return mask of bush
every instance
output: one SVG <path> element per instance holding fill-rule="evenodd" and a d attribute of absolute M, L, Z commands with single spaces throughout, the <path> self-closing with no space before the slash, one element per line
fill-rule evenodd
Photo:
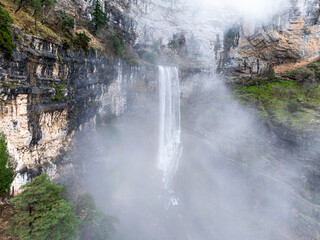
<path fill-rule="evenodd" d="M 64 40 L 63 43 L 62 47 L 64 48 L 62 49 L 66 51 L 70 49 L 70 45 L 68 41 L 66 40 Z"/>
<path fill-rule="evenodd" d="M 75 21 L 73 17 L 68 14 L 64 11 L 58 11 L 61 26 L 61 30 L 62 34 L 65 33 L 70 34 L 73 29 L 74 29 L 75 25 Z"/>
<path fill-rule="evenodd" d="M 85 32 L 81 33 L 76 33 L 76 37 L 73 41 L 74 44 L 76 48 L 81 49 L 87 51 L 89 48 L 89 44 L 91 40 L 91 38 L 87 36 Z"/>
<path fill-rule="evenodd" d="M 158 55 L 156 52 L 145 52 L 142 56 L 141 55 L 142 59 L 150 63 L 155 64 L 159 56 Z"/>
<path fill-rule="evenodd" d="M 239 30 L 235 27 L 233 27 L 229 29 L 224 33 L 224 39 L 226 40 L 233 39 L 239 34 Z"/>
<path fill-rule="evenodd" d="M 298 111 L 299 107 L 297 103 L 292 101 L 293 102 L 289 102 L 287 106 L 287 108 L 290 113 L 294 113 Z"/>
<path fill-rule="evenodd" d="M 76 213 L 80 221 L 79 229 L 80 233 L 80 239 L 108 240 L 111 234 L 114 230 L 114 224 L 116 220 L 115 218 L 106 215 L 102 212 L 97 209 L 95 202 L 92 196 L 86 193 L 86 194 L 79 196 L 76 206 Z"/>
<path fill-rule="evenodd" d="M 4 10 L 0 5 L 0 47 L 5 53 L 5 57 L 10 60 L 13 60 L 13 51 L 14 47 L 13 40 L 11 24 L 13 23 L 13 20 L 9 14 L 8 11 Z"/>
<path fill-rule="evenodd" d="M 182 34 L 174 34 L 173 37 L 173 39 L 169 41 L 168 46 L 170 49 L 174 50 L 178 50 L 180 49 L 185 45 L 186 41 L 185 36 Z"/>
<path fill-rule="evenodd" d="M 287 71 L 287 73 L 288 77 L 295 80 L 300 83 L 312 82 L 315 81 L 315 75 L 313 71 L 309 69 L 302 68 L 300 69 L 291 70 Z"/>
<path fill-rule="evenodd" d="M 64 95 L 66 95 L 66 90 L 65 92 L 66 85 L 64 84 L 60 84 L 56 85 L 52 85 L 50 86 L 54 88 L 56 93 L 54 94 L 56 95 L 51 95 L 51 99 L 56 99 L 54 100 L 60 101 L 61 99 L 68 100 L 68 97 Z"/>
<path fill-rule="evenodd" d="M 61 197 L 62 186 L 58 186 L 51 182 L 43 172 L 40 176 L 23 186 L 22 185 L 23 192 L 9 201 L 13 204 L 15 211 L 15 215 L 12 227 L 15 234 L 20 238 L 26 240 L 31 240 L 35 239 L 40 240 L 50 239 L 51 240 L 74 239 L 77 237 L 78 229 L 78 220 L 69 203 Z"/>
<path fill-rule="evenodd" d="M 4 134 L 0 134 L 0 196 L 3 197 L 7 194 L 12 182 L 13 182 L 14 176 L 14 170 L 12 164 L 11 164 L 9 155 L 7 150 L 7 146 L 6 139 Z"/>
<path fill-rule="evenodd" d="M 124 44 L 122 38 L 117 35 L 119 34 L 114 33 L 111 37 L 111 47 L 116 51 L 117 55 L 122 56 L 120 57 L 125 57 L 126 55 L 126 49 Z"/>

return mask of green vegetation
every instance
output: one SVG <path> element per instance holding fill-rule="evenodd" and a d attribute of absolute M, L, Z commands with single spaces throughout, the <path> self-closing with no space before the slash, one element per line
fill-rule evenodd
<path fill-rule="evenodd" d="M 92 14 L 93 17 L 91 22 L 92 24 L 93 29 L 93 33 L 97 33 L 97 31 L 101 29 L 109 20 L 104 12 L 99 0 L 96 0 L 94 6 L 94 10 Z"/>
<path fill-rule="evenodd" d="M 51 180 L 43 173 L 22 187 L 23 192 L 19 195 L 10 200 L 10 207 L 9 212 L 4 213 L 9 217 L 5 220 L 9 223 L 5 225 L 5 235 L 10 239 L 18 239 L 31 240 L 35 239 L 40 240 L 68 240 L 66 239 L 74 240 L 78 239 L 83 240 L 89 239 L 100 240 L 108 240 L 114 231 L 114 225 L 118 220 L 114 218 L 106 215 L 98 209 L 92 196 L 87 193 L 78 197 L 77 201 L 71 203 L 66 200 L 71 198 L 68 189 L 63 186 L 59 186 L 50 181 Z M 50 168 L 51 164 L 46 162 L 44 167 Z"/>
<path fill-rule="evenodd" d="M 169 41 L 168 46 L 170 49 L 174 50 L 178 50 L 182 48 L 185 44 L 186 40 L 184 35 L 182 34 L 174 34 L 172 40 Z"/>
<path fill-rule="evenodd" d="M 290 78 L 294 80 L 300 81 L 304 82 L 307 79 L 315 76 L 313 71 L 310 69 L 304 68 L 299 69 L 291 70 L 287 71 L 286 75 Z"/>
<path fill-rule="evenodd" d="M 22 187 L 23 191 L 22 193 L 9 201 L 13 204 L 15 211 L 15 216 L 12 223 L 13 232 L 20 238 L 26 240 L 31 240 L 35 239 L 42 240 L 48 239 L 52 240 L 69 239 L 75 239 L 77 235 L 78 220 L 69 203 L 61 197 L 62 186 L 58 186 L 51 182 L 44 173 Z"/>
<path fill-rule="evenodd" d="M 53 85 L 52 83 L 51 88 L 52 86 L 55 90 L 57 92 L 53 95 L 51 95 L 51 99 L 56 99 L 54 100 L 60 101 L 61 99 L 68 100 L 68 97 L 66 96 L 65 95 L 66 92 L 65 91 L 66 85 L 65 84 L 61 84 Z"/>
<path fill-rule="evenodd" d="M 89 44 L 91 40 L 91 38 L 87 36 L 85 32 L 81 33 L 76 33 L 76 37 L 73 41 L 74 45 L 76 49 L 81 49 L 87 51 L 89 50 Z"/>
<path fill-rule="evenodd" d="M 70 45 L 68 41 L 66 40 L 64 40 L 63 43 L 62 47 L 64 48 L 62 49 L 66 51 L 69 50 L 71 46 Z"/>
<path fill-rule="evenodd" d="M 5 135 L 1 133 L 0 136 L 0 197 L 3 197 L 8 194 L 8 190 L 9 190 L 14 178 L 14 169 L 7 150 L 7 145 Z"/>
<path fill-rule="evenodd" d="M 61 11 L 58 11 L 59 16 L 59 20 L 61 32 L 62 36 L 64 33 L 69 34 L 66 36 L 72 36 L 72 35 L 71 31 L 73 30 L 75 26 L 75 22 L 74 18 L 65 12 L 60 10 Z"/>
<path fill-rule="evenodd" d="M 102 212 L 97 209 L 95 202 L 92 196 L 88 194 L 84 194 L 78 198 L 76 206 L 76 213 L 80 220 L 79 229 L 80 235 L 80 239 L 87 239 L 104 240 L 109 239 L 110 235 L 114 230 L 114 224 L 117 220 L 114 218 L 106 215 Z"/>
<path fill-rule="evenodd" d="M 271 81 L 264 80 L 254 81 L 245 86 L 237 86 L 234 92 L 235 98 L 239 99 L 242 103 L 253 106 L 259 106 L 259 115 L 267 117 L 273 121 L 294 130 L 299 130 L 319 127 L 317 120 L 320 116 L 317 110 L 320 108 L 320 83 L 312 83 L 301 85 L 297 82 L 278 79 L 275 79 Z"/>
<path fill-rule="evenodd" d="M 119 56 L 124 57 L 125 57 L 126 53 L 126 51 L 124 43 L 122 36 L 119 36 L 119 34 L 115 33 L 113 35 L 112 33 L 111 40 L 111 45 L 113 49 L 115 49 L 116 52 Z"/>
<path fill-rule="evenodd" d="M 224 40 L 231 40 L 235 38 L 236 38 L 236 37 L 239 33 L 239 31 L 237 27 L 235 27 L 228 29 L 224 34 Z"/>
<path fill-rule="evenodd" d="M 18 4 L 18 7 L 16 11 L 14 12 L 16 13 L 21 9 L 28 11 L 29 8 L 33 10 L 33 14 L 32 14 L 34 18 L 35 32 L 39 31 L 38 30 L 37 25 L 37 21 L 40 19 L 42 21 L 44 20 L 45 12 L 47 12 L 53 5 L 55 1 L 56 0 L 18 0 L 14 1 Z"/>
<path fill-rule="evenodd" d="M 13 41 L 12 30 L 11 25 L 13 24 L 13 20 L 8 12 L 9 11 L 4 10 L 0 5 L 0 47 L 5 53 L 5 57 L 10 60 L 13 60 L 13 52 L 14 46 Z"/>
<path fill-rule="evenodd" d="M 142 55 L 141 58 L 146 61 L 153 64 L 156 64 L 156 62 L 159 57 L 159 56 L 156 52 L 152 51 L 153 52 L 147 52 Z"/>

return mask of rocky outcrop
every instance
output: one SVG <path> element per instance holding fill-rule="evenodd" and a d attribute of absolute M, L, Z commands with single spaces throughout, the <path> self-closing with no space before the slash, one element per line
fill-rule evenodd
<path fill-rule="evenodd" d="M 305 60 L 312 59 L 320 55 L 319 48 L 320 43 L 319 30 L 320 25 L 319 18 L 319 12 L 320 10 L 318 1 L 291 1 L 291 6 L 285 11 L 275 16 L 271 22 L 265 23 L 253 27 L 251 22 L 242 21 L 236 28 L 236 34 L 225 36 L 224 43 L 224 51 L 219 58 L 218 70 L 225 73 L 249 75 L 254 74 L 268 74 L 270 68 L 286 63 L 298 62 Z"/>
<path fill-rule="evenodd" d="M 64 51 L 60 45 L 32 36 L 25 35 L 17 29 L 16 33 L 22 36 L 16 43 L 17 48 L 14 53 L 15 61 L 8 61 L 1 56 L 0 67 L 0 104 L 1 108 L 0 117 L 0 128 L 7 138 L 9 152 L 17 164 L 17 175 L 12 186 L 15 191 L 30 178 L 37 175 L 43 170 L 53 178 L 57 176 L 57 156 L 67 149 L 73 136 L 87 124 L 94 122 L 97 113 L 119 116 L 126 110 L 129 99 L 135 96 L 129 89 L 136 91 L 134 85 L 139 84 L 140 89 L 150 89 L 150 83 L 146 79 L 148 75 L 143 67 L 129 65 L 122 60 L 99 53 L 78 51 Z"/>

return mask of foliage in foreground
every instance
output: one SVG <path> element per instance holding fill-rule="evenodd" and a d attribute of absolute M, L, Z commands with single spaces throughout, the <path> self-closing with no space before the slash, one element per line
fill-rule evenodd
<path fill-rule="evenodd" d="M 49 180 L 45 174 L 41 174 L 40 176 L 23 186 L 23 192 L 11 200 L 11 202 L 14 206 L 15 211 L 15 216 L 12 223 L 13 231 L 19 238 L 26 240 L 35 240 L 33 239 L 41 240 L 48 239 L 52 240 L 69 239 L 77 239 L 78 220 L 69 203 L 61 197 L 62 186 L 57 186 Z"/>
<path fill-rule="evenodd" d="M 11 25 L 13 24 L 13 20 L 8 12 L 9 11 L 4 10 L 0 5 L 0 48 L 4 50 L 5 54 L 5 57 L 10 60 L 13 60 L 13 52 L 14 46 L 13 41 L 12 30 Z"/>
<path fill-rule="evenodd" d="M 6 139 L 4 135 L 5 134 L 0 134 L 0 196 L 3 197 L 5 196 L 10 188 L 12 181 L 13 183 L 14 174 L 14 170 L 12 165 L 10 162 L 10 158 L 7 150 L 7 146 Z"/>
<path fill-rule="evenodd" d="M 63 198 L 68 198 L 66 189 L 51 182 L 49 178 L 44 173 L 23 186 L 23 192 L 10 201 L 14 208 L 14 216 L 11 221 L 11 229 L 14 235 L 21 239 L 28 240 L 34 239 L 41 240 L 64 240 L 68 239 L 73 240 L 77 239 L 86 240 L 105 240 L 109 239 L 114 230 L 115 218 L 105 215 L 103 212 L 99 211 L 92 196 L 88 194 L 80 195 L 74 206 Z"/>

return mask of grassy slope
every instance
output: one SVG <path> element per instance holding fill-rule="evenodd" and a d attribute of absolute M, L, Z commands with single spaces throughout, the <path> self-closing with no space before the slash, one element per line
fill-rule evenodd
<path fill-rule="evenodd" d="M 246 105 L 257 106 L 259 114 L 264 117 L 267 117 L 277 124 L 280 124 L 290 129 L 298 131 L 303 130 L 316 131 L 320 130 L 320 82 L 306 83 L 302 83 L 295 79 L 298 74 L 307 72 L 306 76 L 313 75 L 314 79 L 318 79 L 320 75 L 319 72 L 315 66 L 320 65 L 320 62 L 316 62 L 305 68 L 293 70 L 284 74 L 286 76 L 290 76 L 291 79 L 286 78 L 286 80 L 279 78 L 275 78 L 271 80 L 257 80 L 252 82 L 247 85 L 237 85 L 234 91 L 234 97 Z"/>
<path fill-rule="evenodd" d="M 37 21 L 38 32 L 36 34 L 35 31 L 34 18 L 32 15 L 32 10 L 29 12 L 22 9 L 15 13 L 15 12 L 18 7 L 12 0 L 0 0 L 0 5 L 9 12 L 10 16 L 14 19 L 14 25 L 24 30 L 25 34 L 37 35 L 45 39 L 50 39 L 58 41 L 62 41 L 64 39 L 69 41 L 71 40 L 64 37 L 60 37 L 61 33 L 59 27 L 56 25 L 54 29 L 47 25 L 40 22 L 42 21 Z M 75 36 L 75 32 L 85 32 L 91 39 L 90 46 L 103 51 L 105 48 L 104 44 L 96 37 L 89 33 L 89 31 L 82 26 L 80 28 L 73 31 Z M 54 12 L 49 12 L 47 17 L 52 18 L 50 19 L 55 19 L 56 16 L 52 15 Z M 52 25 L 55 26 L 54 22 Z"/>
<path fill-rule="evenodd" d="M 16 13 L 15 14 L 15 10 L 18 8 L 17 4 L 16 4 L 11 1 L 4 0 L 0 0 L 0 3 L 2 7 L 8 11 L 10 15 L 14 20 L 14 24 L 22 29 L 28 34 L 34 34 L 35 30 L 34 25 L 34 19 L 31 15 L 31 13 L 28 13 L 22 10 L 21 10 Z M 42 22 L 38 21 L 37 23 L 38 27 L 38 33 L 41 37 L 45 38 L 49 37 L 54 39 L 58 39 L 59 36 L 51 29 L 47 26 L 40 23 Z"/>

